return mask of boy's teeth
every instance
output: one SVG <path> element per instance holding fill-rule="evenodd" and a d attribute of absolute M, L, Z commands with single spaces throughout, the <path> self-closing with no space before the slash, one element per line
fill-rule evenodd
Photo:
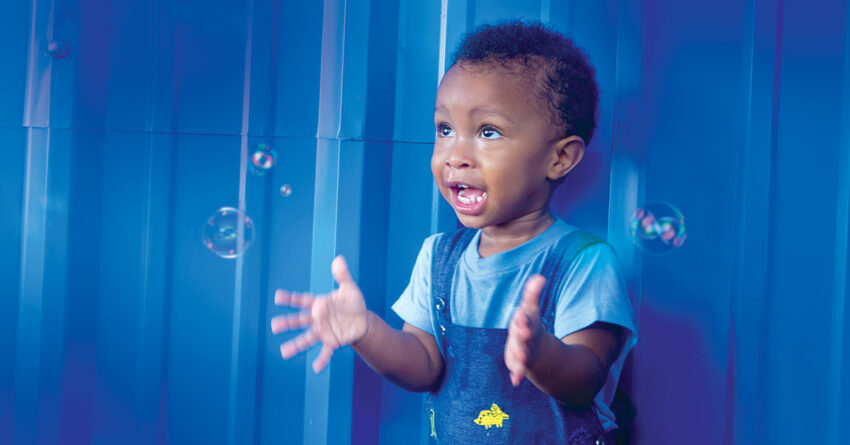
<path fill-rule="evenodd" d="M 474 197 L 470 196 L 470 197 L 465 196 L 464 188 L 458 191 L 458 199 L 461 203 L 466 204 L 470 204 L 478 202 L 479 203 L 483 201 L 486 197 L 488 193 L 484 192 L 480 195 Z"/>

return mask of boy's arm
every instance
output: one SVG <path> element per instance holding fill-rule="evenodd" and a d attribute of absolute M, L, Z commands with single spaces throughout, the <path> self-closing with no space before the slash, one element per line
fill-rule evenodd
<path fill-rule="evenodd" d="M 560 340 L 545 331 L 540 341 L 538 359 L 528 368 L 527 377 L 541 390 L 568 405 L 579 406 L 590 404 L 605 382 L 611 365 L 616 357 L 620 347 L 621 327 L 603 323 L 596 323 L 590 327 L 569 335 Z"/>
<path fill-rule="evenodd" d="M 369 328 L 365 336 L 359 341 L 351 345 L 366 363 L 375 371 L 407 390 L 420 392 L 431 390 L 438 383 L 443 371 L 443 360 L 434 336 L 406 322 L 401 331 L 394 329 L 370 310 L 369 315 Z"/>
<path fill-rule="evenodd" d="M 542 391 L 568 405 L 579 406 L 589 404 L 604 384 L 610 367 L 617 356 L 621 347 L 622 327 L 606 323 L 597 323 L 560 339 L 545 331 L 540 320 L 538 301 L 545 279 L 539 275 L 530 278 L 526 284 L 521 305 L 516 311 L 509 327 L 509 335 L 505 351 L 505 361 L 510 371 L 513 384 L 518 385 L 525 376 Z"/>

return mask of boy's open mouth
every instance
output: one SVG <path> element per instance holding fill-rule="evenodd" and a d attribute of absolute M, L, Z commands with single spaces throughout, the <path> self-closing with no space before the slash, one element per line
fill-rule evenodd
<path fill-rule="evenodd" d="M 477 188 L 461 183 L 450 185 L 452 192 L 453 204 L 458 212 L 471 215 L 477 215 L 483 212 L 483 209 L 487 199 L 487 192 Z"/>

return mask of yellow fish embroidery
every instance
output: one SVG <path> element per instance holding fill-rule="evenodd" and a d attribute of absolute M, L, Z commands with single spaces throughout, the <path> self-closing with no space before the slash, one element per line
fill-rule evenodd
<path fill-rule="evenodd" d="M 503 420 L 509 419 L 509 415 L 501 410 L 497 404 L 493 403 L 490 410 L 481 411 L 477 419 L 473 420 L 477 424 L 483 426 L 488 430 L 492 425 L 500 428 L 503 426 Z"/>

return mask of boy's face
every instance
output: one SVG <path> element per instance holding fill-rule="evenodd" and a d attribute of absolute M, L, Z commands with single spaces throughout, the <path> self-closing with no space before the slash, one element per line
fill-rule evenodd
<path fill-rule="evenodd" d="M 550 191 L 549 179 L 556 179 L 566 173 L 553 167 L 559 159 L 559 143 L 563 140 L 549 119 L 545 109 L 547 105 L 527 81 L 523 81 L 501 69 L 494 69 L 484 66 L 462 67 L 455 65 L 445 75 L 438 89 L 435 110 L 436 139 L 431 164 L 436 183 L 444 198 L 451 204 L 462 224 L 473 229 L 507 225 L 524 217 L 529 218 L 545 209 Z"/>

